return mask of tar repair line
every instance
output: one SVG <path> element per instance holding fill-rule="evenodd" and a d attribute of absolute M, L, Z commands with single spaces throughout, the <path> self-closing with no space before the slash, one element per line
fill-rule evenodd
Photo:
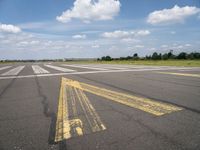
<path fill-rule="evenodd" d="M 133 72 L 148 71 L 153 71 L 166 70 L 177 70 L 177 68 L 175 69 L 174 68 L 172 69 L 158 68 L 160 69 L 135 69 L 119 70 L 113 70 L 97 71 L 92 71 L 76 72 L 61 73 L 47 74 L 31 75 L 14 76 L 0 77 L 0 80 L 13 79 L 20 79 L 27 78 L 42 77 L 58 76 L 68 75 L 83 74 L 88 74 L 103 73 L 110 73 L 125 72 Z"/>
<path fill-rule="evenodd" d="M 132 95 L 117 92 L 103 88 L 102 88 L 84 83 L 68 79 L 65 78 L 65 84 L 82 90 L 88 92 L 105 98 L 122 104 L 150 113 L 154 115 L 159 116 L 166 114 L 172 113 L 173 112 L 182 110 L 182 108 L 170 104 L 158 102 L 148 98 Z"/>
<path fill-rule="evenodd" d="M 73 87 L 66 84 L 66 79 L 62 77 L 61 83 L 60 94 L 59 98 L 58 109 L 56 127 L 55 142 L 57 142 L 74 137 L 79 136 L 86 134 L 90 134 L 90 133 L 102 131 L 106 129 L 105 125 L 102 122 L 99 116 L 90 102 L 86 95 L 85 95 L 81 89 L 81 85 L 76 85 L 80 88 L 77 88 Z M 78 112 L 77 107 L 78 109 L 78 104 L 83 112 Z M 71 107 L 71 112 L 70 110 Z"/>

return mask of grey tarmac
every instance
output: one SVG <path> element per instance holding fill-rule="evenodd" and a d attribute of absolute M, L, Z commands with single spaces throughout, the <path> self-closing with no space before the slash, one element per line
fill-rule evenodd
<path fill-rule="evenodd" d="M 41 63 L 17 63 L 0 65 L 0 150 L 92 150 L 96 149 L 103 150 L 144 150 L 148 149 L 155 150 L 196 150 L 200 149 L 200 67 L 177 67 L 114 65 L 88 64 L 84 66 L 79 64 L 75 64 L 53 63 L 49 64 Z M 140 97 L 146 105 L 148 99 L 154 104 L 163 104 L 167 107 L 171 106 L 182 109 L 161 115 L 155 115 L 147 111 L 145 104 L 143 108 L 139 107 L 140 104 L 132 106 L 117 101 L 118 99 L 123 98 L 120 94 L 135 96 L 137 102 Z M 68 111 L 68 115 L 60 119 L 71 119 L 66 121 L 70 125 L 69 138 L 62 134 L 60 140 L 56 141 L 57 128 L 59 115 L 58 113 L 64 111 Z M 59 108 L 59 102 L 65 99 L 61 97 L 67 95 L 67 92 L 75 93 L 66 98 L 65 108 Z M 99 89 L 96 93 L 86 89 L 82 89 L 84 84 L 90 85 L 94 89 L 95 87 Z M 98 131 L 93 129 L 92 123 L 95 122 L 104 124 L 105 128 L 101 126 Z M 62 79 L 66 79 L 66 83 L 63 83 L 64 90 L 68 90 L 66 93 L 61 91 L 62 87 Z M 116 97 L 108 95 L 113 91 L 115 91 Z M 101 90 L 108 93 L 107 95 L 99 94 Z M 40 66 L 33 69 L 34 65 Z M 63 127 L 63 131 L 69 129 Z M 83 99 L 80 98 L 81 93 Z M 75 109 L 75 103 L 77 104 Z"/>

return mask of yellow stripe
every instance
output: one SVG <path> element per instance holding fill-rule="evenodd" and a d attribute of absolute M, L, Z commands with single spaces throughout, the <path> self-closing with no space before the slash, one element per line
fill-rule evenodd
<path fill-rule="evenodd" d="M 87 97 L 83 92 L 81 89 L 82 88 L 80 84 L 76 85 L 80 88 L 75 88 L 72 86 L 67 85 L 64 78 L 63 77 L 61 83 L 60 92 L 58 106 L 57 118 L 56 127 L 55 142 L 63 141 L 61 140 L 72 138 L 70 137 L 80 136 L 84 134 L 88 134 L 94 132 L 101 131 L 106 129 L 105 125 L 102 122 L 99 116 L 96 112 L 94 108 Z M 77 109 L 79 103 L 83 111 L 79 117 Z M 88 127 L 88 125 L 90 130 L 83 129 L 85 128 L 83 127 Z M 86 118 L 86 122 L 85 119 L 81 120 L 81 118 Z M 70 108 L 71 110 L 71 115 L 70 112 Z"/>
<path fill-rule="evenodd" d="M 180 73 L 166 72 L 159 72 L 157 73 L 166 74 L 172 75 L 183 76 L 194 77 L 198 77 L 199 79 L 200 75 L 200 74 L 190 74 Z"/>
<path fill-rule="evenodd" d="M 141 97 L 127 94 L 122 93 L 113 91 L 107 89 L 94 86 L 88 84 L 75 81 L 68 79 L 64 78 L 66 84 L 75 88 L 77 88 L 90 93 L 103 97 L 128 106 L 139 109 L 152 114 L 159 116 L 176 111 L 182 110 L 182 108 L 174 106 L 169 104 L 158 102 L 155 101 L 148 98 Z"/>
<path fill-rule="evenodd" d="M 60 141 L 66 138 L 70 138 L 71 137 L 70 130 L 70 125 L 68 117 L 68 112 L 66 98 L 66 91 L 64 85 L 64 81 L 62 80 L 61 82 L 60 93 L 58 105 L 57 119 L 56 126 L 55 142 L 56 142 Z"/>

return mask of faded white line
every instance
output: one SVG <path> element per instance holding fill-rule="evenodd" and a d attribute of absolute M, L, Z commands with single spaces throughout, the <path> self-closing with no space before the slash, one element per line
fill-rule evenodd
<path fill-rule="evenodd" d="M 48 73 L 50 72 L 41 67 L 37 65 L 32 65 L 32 68 L 35 74 L 43 74 Z"/>
<path fill-rule="evenodd" d="M 114 66 L 106 65 L 85 65 L 88 67 L 100 68 L 107 69 L 111 69 L 118 70 L 127 69 L 129 68 L 121 67 Z"/>
<path fill-rule="evenodd" d="M 173 69 L 166 69 L 162 68 L 164 69 L 135 69 L 119 70 L 114 70 L 98 71 L 92 71 L 78 72 L 74 72 L 62 73 L 46 74 L 31 75 L 19 76 L 12 76 L 4 77 L 0 77 L 0 80 L 11 79 L 18 78 L 16 79 L 27 78 L 42 77 L 57 76 L 69 75 L 84 74 L 88 74 L 103 73 L 110 73 L 125 72 L 134 72 L 147 71 L 151 71 L 166 70 L 175 70 Z"/>
<path fill-rule="evenodd" d="M 109 69 L 100 68 L 87 66 L 88 65 L 68 65 L 64 64 L 61 66 L 66 66 L 70 67 L 81 68 L 95 70 L 97 70 L 104 71 Z"/>
<path fill-rule="evenodd" d="M 17 67 L 12 69 L 0 75 L 3 75 L 1 76 L 13 75 L 17 75 L 23 70 L 25 66 L 19 66 Z"/>
<path fill-rule="evenodd" d="M 3 66 L 5 67 L 1 67 L 0 70 L 2 70 L 10 68 L 12 66 Z"/>
<path fill-rule="evenodd" d="M 65 68 L 51 65 L 43 65 L 45 66 L 59 71 L 66 72 L 72 72 L 76 70 L 74 70 Z"/>

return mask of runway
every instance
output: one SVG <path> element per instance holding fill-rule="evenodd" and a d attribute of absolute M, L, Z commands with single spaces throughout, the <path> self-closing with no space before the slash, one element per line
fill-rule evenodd
<path fill-rule="evenodd" d="M 170 149 L 174 150 L 183 149 L 200 149 L 200 103 L 199 99 L 200 95 L 200 67 L 181 67 L 159 66 L 119 65 L 97 64 L 78 64 L 56 63 L 18 63 L 14 64 L 6 64 L 0 65 L 0 150 L 21 149 L 32 149 L 43 150 L 47 149 L 58 150 L 123 150 Z"/>

